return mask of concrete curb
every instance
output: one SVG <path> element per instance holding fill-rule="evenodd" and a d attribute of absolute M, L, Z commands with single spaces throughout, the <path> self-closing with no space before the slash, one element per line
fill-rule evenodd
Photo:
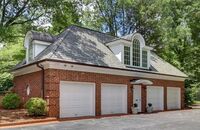
<path fill-rule="evenodd" d="M 0 123 L 0 130 L 1 128 L 16 127 L 25 125 L 36 124 L 40 123 L 53 122 L 58 121 L 58 119 L 56 118 L 49 118 L 45 119 L 39 119 L 24 121 L 22 121 L 10 123 Z"/>

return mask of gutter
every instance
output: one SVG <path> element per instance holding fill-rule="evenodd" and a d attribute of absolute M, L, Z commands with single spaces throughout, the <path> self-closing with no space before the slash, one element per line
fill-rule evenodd
<path fill-rule="evenodd" d="M 41 93 L 43 99 L 45 99 L 45 92 L 44 88 L 45 90 L 44 81 L 44 77 L 45 75 L 44 70 L 44 66 L 41 64 L 38 63 L 36 64 L 38 68 L 39 67 L 42 71 L 42 80 Z"/>

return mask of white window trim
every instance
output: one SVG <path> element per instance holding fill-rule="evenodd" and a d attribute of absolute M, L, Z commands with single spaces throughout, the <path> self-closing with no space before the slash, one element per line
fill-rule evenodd
<path fill-rule="evenodd" d="M 124 45 L 123 47 L 122 54 L 122 58 L 123 64 L 127 66 L 127 64 L 125 64 L 124 58 L 124 53 L 125 55 L 124 51 L 125 52 L 124 49 L 125 46 L 130 47 L 130 58 L 131 58 L 131 54 L 132 50 L 131 49 L 132 49 L 130 45 Z M 131 59 L 130 60 L 130 65 L 131 63 Z"/>
<path fill-rule="evenodd" d="M 52 43 L 41 41 L 37 40 L 33 40 L 32 43 L 35 44 L 46 45 L 50 45 Z"/>
<path fill-rule="evenodd" d="M 151 54 L 147 52 L 150 51 L 142 48 L 142 57 L 143 55 L 143 51 L 146 51 L 147 53 L 147 67 L 144 67 L 145 68 L 149 68 L 148 65 L 149 67 L 148 63 L 149 65 L 149 54 Z M 142 61 L 142 66 L 143 66 L 143 62 Z M 142 59 L 143 61 L 143 56 Z"/>
<path fill-rule="evenodd" d="M 32 42 L 31 41 L 27 44 L 26 51 L 26 60 L 28 64 L 29 62 L 29 51 L 30 53 L 29 49 L 30 50 L 29 46 L 30 48 L 30 43 L 32 43 L 32 49 L 33 53 L 32 51 L 32 57 L 31 57 L 33 60 L 34 55 L 33 51 L 34 53 L 34 47 Z"/>
<path fill-rule="evenodd" d="M 128 46 L 129 48 L 130 46 L 130 65 L 125 64 L 124 61 L 124 47 L 123 48 L 122 52 L 122 56 L 121 58 L 123 62 L 123 64 L 127 66 L 128 67 L 132 67 L 144 69 L 149 69 L 150 65 L 150 50 L 154 49 L 153 48 L 146 46 L 145 47 L 145 42 L 141 34 L 137 33 L 133 35 L 132 40 L 131 42 L 127 43 L 123 43 L 123 46 Z M 134 39 L 138 39 L 140 42 L 140 66 L 134 66 L 132 62 L 133 62 L 133 53 L 132 55 L 133 51 L 132 53 L 133 49 L 133 41 Z M 142 67 L 142 51 L 145 50 L 147 51 L 147 67 Z"/>
<path fill-rule="evenodd" d="M 31 62 L 29 60 L 29 44 L 32 43 L 33 49 L 33 53 L 32 51 L 33 55 L 32 53 L 32 58 L 33 60 L 36 56 L 35 53 L 35 49 L 36 45 L 35 47 L 36 43 L 38 45 L 47 45 L 47 46 L 51 44 L 52 43 L 46 42 L 45 42 L 37 40 L 33 40 L 31 41 L 32 40 L 28 41 L 26 48 L 26 59 L 27 63 Z"/>
<path fill-rule="evenodd" d="M 149 69 L 150 65 L 150 50 L 146 50 L 147 49 L 140 48 L 140 66 L 134 66 L 132 62 L 133 62 L 133 58 L 132 60 L 133 57 L 132 52 L 133 54 L 132 49 L 133 49 L 132 46 L 128 45 L 123 45 L 126 46 L 130 47 L 130 65 L 125 64 L 124 61 L 124 48 L 122 51 L 122 57 L 121 57 L 124 64 L 125 65 L 128 67 L 135 67 L 145 69 Z M 142 67 L 142 50 L 145 50 L 147 51 L 147 67 Z"/>
<path fill-rule="evenodd" d="M 29 47 L 27 45 L 26 50 L 26 62 L 29 63 L 29 62 L 28 58 L 29 60 L 28 56 L 29 52 Z"/>

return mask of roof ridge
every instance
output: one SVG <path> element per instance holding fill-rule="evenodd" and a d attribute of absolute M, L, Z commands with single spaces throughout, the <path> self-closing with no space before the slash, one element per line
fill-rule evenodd
<path fill-rule="evenodd" d="M 57 37 L 56 41 L 55 41 L 49 45 L 41 52 L 34 58 L 37 59 L 38 59 L 42 53 L 43 53 L 49 48 L 54 45 L 59 44 L 59 45 L 54 51 L 53 49 L 54 52 L 53 51 L 52 55 L 49 56 L 49 58 L 51 58 L 53 54 L 55 52 L 60 45 L 59 43 L 64 40 L 64 39 L 67 35 L 69 33 L 66 33 L 64 37 L 60 37 L 58 34 Z M 68 32 L 71 27 L 67 27 L 69 28 L 65 28 L 63 32 L 59 33 L 61 34 L 67 31 L 68 29 Z M 58 42 L 58 43 L 57 44 L 57 42 Z"/>
<path fill-rule="evenodd" d="M 120 40 L 131 41 L 127 39 L 122 37 L 114 36 L 111 35 L 103 32 L 92 29 L 85 27 L 73 24 L 71 25 L 69 26 L 72 27 L 76 27 L 88 30 L 96 32 L 102 34 L 115 38 L 115 39 L 112 40 L 105 43 L 106 44 L 113 41 L 114 40 L 118 40 L 122 39 Z M 132 34 L 133 34 L 133 33 L 132 32 Z M 129 35 L 129 34 L 128 33 L 128 35 Z"/>
<path fill-rule="evenodd" d="M 58 35 L 54 35 L 50 33 L 46 32 L 39 31 L 33 30 L 28 31 L 30 32 L 42 34 L 46 34 L 50 35 L 54 37 Z"/>
<path fill-rule="evenodd" d="M 109 34 L 96 30 L 85 27 L 78 25 L 73 24 L 68 27 L 72 26 L 73 28 L 73 26 L 76 27 L 88 30 L 92 31 L 103 34 L 109 36 L 116 38 L 121 38 L 117 36 L 113 36 Z"/>
<path fill-rule="evenodd" d="M 68 31 L 62 38 L 57 38 L 59 39 L 52 44 L 54 45 L 57 43 L 55 42 L 59 42 L 57 44 L 58 44 L 56 48 L 52 53 L 53 54 L 49 56 L 50 59 L 53 55 L 55 53 L 62 43 L 62 41 L 66 38 L 69 33 L 69 30 L 71 28 L 67 28 L 64 32 Z"/>

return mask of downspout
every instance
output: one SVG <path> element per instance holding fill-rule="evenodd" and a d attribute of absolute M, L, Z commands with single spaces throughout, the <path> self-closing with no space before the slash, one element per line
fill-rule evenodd
<path fill-rule="evenodd" d="M 44 73 L 45 75 L 44 70 L 44 66 L 41 64 L 37 63 L 37 67 L 39 67 L 42 71 L 42 80 L 41 93 L 43 99 L 45 99 L 45 92 L 44 79 Z"/>

